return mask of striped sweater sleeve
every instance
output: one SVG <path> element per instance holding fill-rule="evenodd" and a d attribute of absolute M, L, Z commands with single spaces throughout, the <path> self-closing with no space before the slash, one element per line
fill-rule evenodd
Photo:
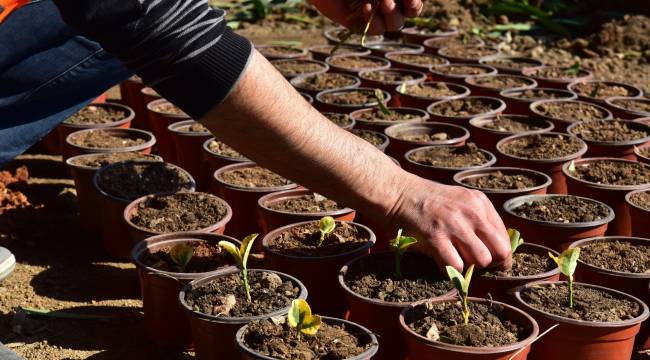
<path fill-rule="evenodd" d="M 252 49 L 250 42 L 227 27 L 223 10 L 210 8 L 205 0 L 54 0 L 65 21 L 81 34 L 100 43 L 105 50 L 115 55 L 142 77 L 145 82 L 155 88 L 159 93 L 196 119 L 205 115 L 211 108 L 225 99 L 236 83 L 247 65 Z"/>

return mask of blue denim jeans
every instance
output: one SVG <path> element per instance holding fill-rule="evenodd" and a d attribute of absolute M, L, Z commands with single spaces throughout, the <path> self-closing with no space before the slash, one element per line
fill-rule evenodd
<path fill-rule="evenodd" d="M 108 89 L 129 77 L 132 73 L 119 60 L 107 53 L 96 43 L 77 35 L 62 20 L 56 7 L 51 0 L 33 0 L 32 2 L 13 12 L 0 26 L 0 166 L 21 153 L 37 142 L 61 122 Z"/>

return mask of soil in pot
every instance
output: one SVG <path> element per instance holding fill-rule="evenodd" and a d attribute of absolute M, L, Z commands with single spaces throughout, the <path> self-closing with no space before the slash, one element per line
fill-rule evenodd
<path fill-rule="evenodd" d="M 483 165 L 489 162 L 491 159 L 487 153 L 479 148 L 472 142 L 460 147 L 430 147 L 421 151 L 415 151 L 409 155 L 410 160 L 420 164 L 445 168 L 468 168 Z"/>
<path fill-rule="evenodd" d="M 478 46 L 450 46 L 440 49 L 439 54 L 446 57 L 468 60 L 478 60 L 483 57 L 495 55 L 499 53 L 498 49 L 492 47 L 480 45 Z"/>
<path fill-rule="evenodd" d="M 539 134 L 534 134 L 519 138 L 501 145 L 500 150 L 509 155 L 526 159 L 556 159 L 565 157 L 577 153 L 582 149 L 584 144 L 578 139 L 572 136 L 560 134 L 543 135 Z"/>
<path fill-rule="evenodd" d="M 424 42 L 425 47 L 439 49 L 446 47 L 455 46 L 476 46 L 483 45 L 484 42 L 479 38 L 475 36 L 447 36 L 443 37 L 435 37 Z"/>
<path fill-rule="evenodd" d="M 72 144 L 83 147 L 88 148 L 104 149 L 132 147 L 146 143 L 148 139 L 145 138 L 143 134 L 137 133 L 122 134 L 118 135 L 113 130 L 96 129 L 94 130 L 81 132 L 70 136 L 69 140 Z"/>
<path fill-rule="evenodd" d="M 343 209 L 344 207 L 340 206 L 334 201 L 321 196 L 318 198 L 313 194 L 304 195 L 295 197 L 291 197 L 283 200 L 272 202 L 265 205 L 267 207 L 272 210 L 295 213 L 316 213 L 329 212 Z"/>
<path fill-rule="evenodd" d="M 622 142 L 643 139 L 650 136 L 650 127 L 649 131 L 645 131 L 631 128 L 628 122 L 616 120 L 603 120 L 599 121 L 594 121 L 582 122 L 570 129 L 571 133 L 587 141 L 600 142 Z"/>
<path fill-rule="evenodd" d="M 638 149 L 638 153 L 643 157 L 650 159 L 650 147 L 643 147 Z"/>
<path fill-rule="evenodd" d="M 355 54 L 370 54 L 370 51 L 360 46 L 348 45 L 340 44 L 334 52 L 333 51 L 336 45 L 326 45 L 316 46 L 309 49 L 310 52 L 320 54 L 319 58 L 323 58 L 335 55 Z"/>
<path fill-rule="evenodd" d="M 380 108 L 375 108 L 368 111 L 364 111 L 354 115 L 357 120 L 372 122 L 385 121 L 396 122 L 400 122 L 417 120 L 422 118 L 422 116 L 419 112 L 411 111 L 404 109 L 394 108 L 390 108 L 390 113 L 388 114 L 384 113 Z"/>
<path fill-rule="evenodd" d="M 442 132 L 436 132 L 438 133 L 424 134 L 415 134 L 411 135 L 407 134 L 397 134 L 395 137 L 398 139 L 408 141 L 426 143 L 448 140 L 450 137 L 448 133 Z"/>
<path fill-rule="evenodd" d="M 522 173 L 523 174 L 505 174 L 500 171 L 496 171 L 482 176 L 474 176 L 466 178 L 461 181 L 462 183 L 475 188 L 484 189 L 515 190 L 525 189 L 535 187 L 541 185 L 538 181 L 538 178 Z"/>
<path fill-rule="evenodd" d="M 302 257 L 314 257 L 329 256 L 347 253 L 364 246 L 368 243 L 369 239 L 361 235 L 362 233 L 355 225 L 344 222 L 337 222 L 337 225 L 333 232 L 324 239 L 323 243 L 319 247 L 320 237 L 320 233 L 317 221 L 312 223 L 294 227 L 281 233 L 276 237 L 272 239 L 269 245 L 270 249 L 276 252 L 286 255 Z"/>
<path fill-rule="evenodd" d="M 481 75 L 487 74 L 492 72 L 491 68 L 480 66 L 465 65 L 455 64 L 448 65 L 444 65 L 433 67 L 431 71 L 438 73 L 448 75 L 464 76 Z"/>
<path fill-rule="evenodd" d="M 547 67 L 543 67 L 536 69 L 531 70 L 531 75 L 541 78 L 545 79 L 558 80 L 568 81 L 585 77 L 590 75 L 589 71 L 582 70 L 574 71 L 576 70 L 570 67 L 549 66 Z"/>
<path fill-rule="evenodd" d="M 352 133 L 359 137 L 375 146 L 381 146 L 387 140 L 380 135 L 380 134 L 373 131 L 355 129 L 351 131 L 353 132 Z"/>
<path fill-rule="evenodd" d="M 190 133 L 209 133 L 210 131 L 204 126 L 200 123 L 198 122 L 194 122 L 186 126 L 179 127 L 175 129 L 181 132 Z"/>
<path fill-rule="evenodd" d="M 336 56 L 338 57 L 333 57 L 328 60 L 331 65 L 348 70 L 356 71 L 361 70 L 376 68 L 382 68 L 387 66 L 388 61 L 377 58 L 373 58 L 361 56 Z"/>
<path fill-rule="evenodd" d="M 556 268 L 557 266 L 549 256 L 531 253 L 526 253 L 523 249 L 519 250 L 512 255 L 512 266 L 510 270 L 494 271 L 489 270 L 482 273 L 481 276 L 519 277 L 539 275 L 550 271 Z"/>
<path fill-rule="evenodd" d="M 107 124 L 121 120 L 128 116 L 128 113 L 122 109 L 115 107 L 100 106 L 88 105 L 77 112 L 63 122 L 67 124 L 84 125 Z"/>
<path fill-rule="evenodd" d="M 361 78 L 378 82 L 385 83 L 392 83 L 399 84 L 403 82 L 410 81 L 415 79 L 413 75 L 411 74 L 393 70 L 378 70 L 376 71 L 372 71 L 362 72 L 360 75 Z"/>
<path fill-rule="evenodd" d="M 219 179 L 225 183 L 239 187 L 254 188 L 266 188 L 279 187 L 291 184 L 292 182 L 275 173 L 265 168 L 258 166 L 252 166 L 250 167 L 246 167 L 238 168 L 226 171 L 219 174 Z"/>
<path fill-rule="evenodd" d="M 305 89 L 317 92 L 328 90 L 353 86 L 357 83 L 357 80 L 353 77 L 349 75 L 334 73 L 323 73 L 314 75 L 302 77 L 291 83 L 298 88 Z"/>
<path fill-rule="evenodd" d="M 552 89 L 538 88 L 533 88 L 535 89 L 520 90 L 508 92 L 507 97 L 518 99 L 534 101 L 542 100 L 565 99 L 569 99 L 575 96 L 573 94 L 565 90 Z"/>
<path fill-rule="evenodd" d="M 277 58 L 289 58 L 298 57 L 304 54 L 304 50 L 288 46 L 283 46 L 277 45 L 279 46 L 262 46 L 257 49 L 260 53 L 266 57 Z"/>
<path fill-rule="evenodd" d="M 468 78 L 467 83 L 480 87 L 483 87 L 497 90 L 501 90 L 525 87 L 529 87 L 535 84 L 533 80 L 524 77 L 500 74 L 498 75 L 487 75 Z"/>
<path fill-rule="evenodd" d="M 513 70 L 522 70 L 528 67 L 533 67 L 542 65 L 540 61 L 534 59 L 522 57 L 496 57 L 491 59 L 480 62 L 498 68 Z"/>
<path fill-rule="evenodd" d="M 218 245 L 203 241 L 194 241 L 185 244 L 193 248 L 192 257 L 188 264 L 184 268 L 180 268 L 172 259 L 170 255 L 171 246 L 161 248 L 152 253 L 147 253 L 142 257 L 141 261 L 147 266 L 161 271 L 179 273 L 200 273 L 213 271 L 233 264 L 232 257 Z"/>
<path fill-rule="evenodd" d="M 597 221 L 608 217 L 609 213 L 609 209 L 598 202 L 584 198 L 569 196 L 555 196 L 524 203 L 512 210 L 513 213 L 520 217 L 536 221 L 559 223 L 584 223 Z"/>
<path fill-rule="evenodd" d="M 126 162 L 120 166 L 114 165 L 109 169 L 103 170 L 97 180 L 97 186 L 108 194 L 123 199 L 131 201 L 148 194 L 174 192 L 184 190 L 192 190 L 195 185 L 187 173 L 178 168 L 167 163 L 159 162 L 150 162 L 146 163 L 140 162 Z"/>
<path fill-rule="evenodd" d="M 208 145 L 209 150 L 216 154 L 226 157 L 245 160 L 246 158 L 238 152 L 226 144 L 222 142 L 217 140 L 212 140 Z"/>
<path fill-rule="evenodd" d="M 151 110 L 158 113 L 176 115 L 178 116 L 189 117 L 188 115 L 175 105 L 167 101 L 162 101 L 151 105 Z"/>
<path fill-rule="evenodd" d="M 282 74 L 287 77 L 292 77 L 297 76 L 303 74 L 309 74 L 322 71 L 325 71 L 326 67 L 325 65 L 320 63 L 309 60 L 277 60 L 272 62 L 275 68 Z"/>
<path fill-rule="evenodd" d="M 610 97 L 620 97 L 635 96 L 639 94 L 632 93 L 628 87 L 623 86 L 612 83 L 596 81 L 590 81 L 588 82 L 578 82 L 571 85 L 570 89 L 579 95 L 585 97 L 601 99 L 603 100 Z"/>
<path fill-rule="evenodd" d="M 636 193 L 631 196 L 630 195 L 630 200 L 633 204 L 638 206 L 649 211 L 650 211 L 650 189 L 649 191 L 641 192 Z"/>
<path fill-rule="evenodd" d="M 428 82 L 426 83 L 420 83 L 412 85 L 407 85 L 402 92 L 400 91 L 401 94 L 425 98 L 432 99 L 438 99 L 446 97 L 450 97 L 460 95 L 459 89 L 453 89 L 449 87 L 443 82 Z"/>
<path fill-rule="evenodd" d="M 353 125 L 353 121 L 351 118 L 348 114 L 330 113 L 322 113 L 322 116 L 323 115 L 338 126 L 341 127 L 345 128 L 349 128 L 352 123 Z"/>
<path fill-rule="evenodd" d="M 140 203 L 135 208 L 131 214 L 130 221 L 135 225 L 155 232 L 166 233 L 184 231 L 191 231 L 203 229 L 215 224 L 225 217 L 228 211 L 227 207 L 224 201 L 212 195 L 201 193 L 176 193 L 178 194 L 162 195 L 151 197 Z"/>
<path fill-rule="evenodd" d="M 592 183 L 610 185 L 617 185 L 624 186 L 650 184 L 650 168 L 639 163 L 610 160 L 602 160 L 589 163 L 585 165 L 576 166 L 574 171 L 570 171 L 571 175 L 579 179 Z"/>
<path fill-rule="evenodd" d="M 558 119 L 569 122 L 586 121 L 606 119 L 609 115 L 604 109 L 585 102 L 569 101 L 560 101 L 556 102 L 544 102 L 535 107 L 535 111 L 549 118 Z"/>
<path fill-rule="evenodd" d="M 517 116 L 501 115 L 496 115 L 491 121 L 480 124 L 480 127 L 496 131 L 513 134 L 542 130 L 543 128 L 525 118 L 522 118 Z"/>
<path fill-rule="evenodd" d="M 595 241 L 581 246 L 580 260 L 588 264 L 605 269 L 619 272 L 643 274 L 650 272 L 650 246 L 642 244 L 637 244 L 626 241 Z"/>
<path fill-rule="evenodd" d="M 488 113 L 498 110 L 500 104 L 495 101 L 490 101 L 486 99 L 478 97 L 468 97 L 470 98 L 455 99 L 442 102 L 428 108 L 428 111 L 435 115 L 438 115 L 448 117 L 466 117 Z"/>
<path fill-rule="evenodd" d="M 144 154 L 137 152 L 120 152 L 116 153 L 99 153 L 86 156 L 71 158 L 70 160 L 71 164 L 81 166 L 98 169 L 104 166 L 119 162 L 128 161 L 158 161 L 161 159 L 156 155 Z"/>
<path fill-rule="evenodd" d="M 346 105 L 369 106 L 377 104 L 377 101 L 374 94 L 374 91 L 370 90 L 363 89 L 359 90 L 353 90 L 337 92 L 329 92 L 321 95 L 320 100 L 325 103 L 331 104 L 342 105 Z"/>
<path fill-rule="evenodd" d="M 650 101 L 646 100 L 638 99 L 616 99 L 612 101 L 612 104 L 620 107 L 626 110 L 641 113 L 646 113 L 650 114 Z"/>
<path fill-rule="evenodd" d="M 396 62 L 399 62 L 419 67 L 428 67 L 442 65 L 448 63 L 448 61 L 441 57 L 429 54 L 420 54 L 398 53 L 392 53 L 386 57 Z"/>

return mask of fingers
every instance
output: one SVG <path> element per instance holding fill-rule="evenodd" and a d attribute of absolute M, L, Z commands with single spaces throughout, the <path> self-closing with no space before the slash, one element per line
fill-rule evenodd
<path fill-rule="evenodd" d="M 466 230 L 461 232 L 462 232 L 454 237 L 452 240 L 466 264 L 473 264 L 480 268 L 487 268 L 492 262 L 492 256 L 490 251 L 484 242 L 472 231 Z"/>
<path fill-rule="evenodd" d="M 385 27 L 383 16 L 379 10 L 373 13 L 372 5 L 368 3 L 363 6 L 362 12 L 364 19 L 364 23 L 362 27 L 362 31 L 365 28 L 366 24 L 372 16 L 372 22 L 368 29 L 368 33 L 373 35 L 377 35 L 382 34 L 386 31 L 386 25 Z"/>
<path fill-rule="evenodd" d="M 400 10 L 397 4 L 394 0 L 383 0 L 380 4 L 380 10 L 382 14 L 385 27 L 385 30 L 391 32 L 399 31 L 403 27 L 404 21 L 404 16 Z"/>
<path fill-rule="evenodd" d="M 402 0 L 403 6 L 403 12 L 404 16 L 409 17 L 416 17 L 420 15 L 423 9 L 424 5 L 423 1 L 421 0 Z"/>
<path fill-rule="evenodd" d="M 462 272 L 464 265 L 463 260 L 457 250 L 452 243 L 450 238 L 446 234 L 438 233 L 440 234 L 431 238 L 426 242 L 416 244 L 416 246 L 420 252 L 434 259 L 443 271 L 445 265 L 449 265 Z"/>
<path fill-rule="evenodd" d="M 486 217 L 486 221 L 482 222 L 483 226 L 476 227 L 476 232 L 478 236 L 487 247 L 492 255 L 492 266 L 496 267 L 507 268 L 511 267 L 511 250 L 510 241 L 504 224 L 501 218 L 492 204 L 484 194 L 479 192 L 479 196 L 484 204 L 484 213 Z"/>

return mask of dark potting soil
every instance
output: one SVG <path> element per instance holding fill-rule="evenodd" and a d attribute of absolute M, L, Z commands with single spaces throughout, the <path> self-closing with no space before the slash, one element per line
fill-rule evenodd
<path fill-rule="evenodd" d="M 379 146 L 383 144 L 386 140 L 378 134 L 372 131 L 362 130 L 358 129 L 354 129 L 353 128 L 352 133 L 359 137 L 375 146 Z"/>
<path fill-rule="evenodd" d="M 316 213 L 329 212 L 343 209 L 335 201 L 319 196 L 318 200 L 315 195 L 310 194 L 308 195 L 302 195 L 268 203 L 265 206 L 273 210 L 295 213 Z"/>
<path fill-rule="evenodd" d="M 566 67 L 546 67 L 535 70 L 532 75 L 540 78 L 558 80 L 570 80 L 580 78 L 588 75 L 588 72 L 581 70 L 575 73 L 573 69 Z"/>
<path fill-rule="evenodd" d="M 641 314 L 642 310 L 637 303 L 600 290 L 586 287 L 579 284 L 574 284 L 574 307 L 569 309 L 569 290 L 567 284 L 554 284 L 524 289 L 521 294 L 522 300 L 532 307 L 540 311 L 571 319 L 596 322 L 614 322 L 632 319 Z"/>
<path fill-rule="evenodd" d="M 439 38 L 434 42 L 429 43 L 429 46 L 440 49 L 445 47 L 456 46 L 478 46 L 482 45 L 482 41 L 478 38 L 473 36 L 450 36 L 446 37 Z"/>
<path fill-rule="evenodd" d="M 446 65 L 443 65 L 432 68 L 432 72 L 437 72 L 442 74 L 453 75 L 466 76 L 486 74 L 490 72 L 490 69 L 479 66 L 465 65 L 452 65 L 448 66 Z"/>
<path fill-rule="evenodd" d="M 358 70 L 374 68 L 380 68 L 386 66 L 389 62 L 376 59 L 370 58 L 362 56 L 343 56 L 330 59 L 330 64 L 341 68 L 353 70 Z"/>
<path fill-rule="evenodd" d="M 152 110 L 159 113 L 166 114 L 181 116 L 183 116 L 187 117 L 188 115 L 179 108 L 173 104 L 169 102 L 165 101 L 161 101 L 161 102 L 156 104 L 152 106 Z"/>
<path fill-rule="evenodd" d="M 412 311 L 412 320 L 407 323 L 410 328 L 422 336 L 427 337 L 427 334 L 438 333 L 437 341 L 457 345 L 475 347 L 497 347 L 515 343 L 526 338 L 528 335 L 525 330 L 505 318 L 502 305 L 496 304 L 489 305 L 469 302 L 470 316 L 468 325 L 463 323 L 460 301 L 452 301 L 443 303 L 427 303 L 418 305 Z M 435 326 L 436 331 L 431 328 Z"/>
<path fill-rule="evenodd" d="M 577 125 L 570 131 L 575 135 L 585 140 L 589 141 L 620 142 L 642 139 L 650 136 L 650 132 L 632 129 L 626 121 L 610 120 L 602 120 L 600 121 L 594 121 L 582 122 Z"/>
<path fill-rule="evenodd" d="M 410 160 L 420 164 L 444 168 L 469 168 L 483 165 L 490 161 L 490 157 L 473 143 L 469 143 L 460 147 L 446 147 L 448 146 L 433 147 L 411 153 L 409 156 Z"/>
<path fill-rule="evenodd" d="M 64 121 L 67 124 L 90 125 L 97 124 L 105 124 L 115 122 L 126 118 L 128 112 L 116 107 L 106 107 L 102 106 L 88 105 L 77 112 Z"/>
<path fill-rule="evenodd" d="M 248 273 L 250 289 L 251 301 L 247 301 L 242 279 L 240 273 L 235 273 L 218 277 L 206 284 L 193 288 L 187 292 L 185 299 L 188 305 L 195 311 L 212 316 L 237 317 L 257 316 L 271 313 L 290 306 L 292 300 L 296 299 L 300 293 L 300 287 L 288 279 L 284 279 L 277 274 L 261 270 L 255 270 Z"/>
<path fill-rule="evenodd" d="M 251 166 L 226 171 L 219 174 L 219 179 L 228 184 L 241 187 L 252 188 L 264 188 L 279 187 L 291 184 L 292 182 L 275 173 L 265 168 L 258 166 Z"/>
<path fill-rule="evenodd" d="M 272 320 L 268 319 L 250 322 L 243 338 L 246 345 L 258 353 L 275 359 L 298 360 L 310 359 L 315 360 L 343 360 L 352 358 L 365 352 L 371 345 L 370 343 L 363 344 L 357 336 L 363 335 L 349 332 L 344 325 L 329 325 L 323 322 L 315 335 L 311 336 L 305 335 L 300 336 L 297 330 L 289 326 L 284 317 L 281 323 L 276 323 Z"/>
<path fill-rule="evenodd" d="M 349 126 L 352 122 L 352 120 L 348 114 L 330 113 L 322 113 L 322 114 L 337 125 L 341 127 L 345 127 Z"/>
<path fill-rule="evenodd" d="M 192 190 L 193 184 L 189 175 L 184 171 L 168 163 L 160 162 L 151 162 L 143 163 L 126 162 L 119 165 L 115 165 L 102 171 L 98 178 L 98 186 L 104 191 L 109 194 L 125 200 L 131 201 L 149 194 L 175 192 L 185 190 Z"/>
<path fill-rule="evenodd" d="M 412 111 L 396 109 L 390 109 L 390 114 L 385 114 L 381 109 L 377 108 L 370 109 L 372 110 L 362 112 L 357 115 L 357 120 L 361 120 L 370 122 L 383 121 L 401 122 L 406 121 L 411 121 L 423 118 L 419 113 L 415 113 Z"/>
<path fill-rule="evenodd" d="M 452 290 L 452 286 L 445 275 L 441 273 L 433 260 L 423 255 L 407 251 L 403 256 L 401 265 L 402 279 L 397 279 L 394 275 L 394 264 L 392 255 L 388 257 L 372 255 L 354 263 L 344 278 L 344 282 L 353 292 L 368 298 L 389 302 L 408 303 L 440 296 Z"/>
<path fill-rule="evenodd" d="M 640 207 L 649 211 L 650 211 L 650 190 L 646 191 L 637 193 L 630 197 L 630 201 L 634 204 Z"/>
<path fill-rule="evenodd" d="M 555 269 L 557 266 L 550 257 L 531 253 L 527 253 L 520 247 L 517 252 L 512 255 L 512 266 L 510 270 L 504 271 L 485 271 L 480 275 L 490 277 L 494 276 L 507 277 L 518 277 L 538 275 Z"/>
<path fill-rule="evenodd" d="M 222 142 L 217 140 L 212 140 L 208 145 L 209 150 L 219 155 L 232 158 L 241 159 L 245 159 L 245 157 L 235 150 L 226 144 Z"/>
<path fill-rule="evenodd" d="M 376 71 L 370 71 L 361 73 L 360 76 L 365 79 L 371 80 L 383 83 L 396 84 L 400 84 L 406 81 L 414 80 L 413 75 L 394 70 L 378 70 Z"/>
<path fill-rule="evenodd" d="M 418 66 L 427 67 L 440 65 L 446 63 L 445 59 L 441 57 L 429 54 L 394 54 L 396 55 L 391 55 L 391 59 L 397 62 Z"/>
<path fill-rule="evenodd" d="M 312 257 L 329 256 L 347 253 L 359 249 L 368 243 L 369 238 L 362 235 L 363 233 L 355 225 L 343 222 L 337 222 L 334 231 L 326 237 L 320 247 L 318 245 L 320 238 L 320 234 L 317 220 L 312 223 L 294 227 L 280 234 L 271 241 L 270 248 L 280 254 L 303 257 Z"/>
<path fill-rule="evenodd" d="M 505 68 L 515 70 L 521 70 L 527 67 L 532 67 L 537 66 L 540 64 L 532 59 L 528 60 L 524 58 L 496 58 L 485 62 L 486 64 L 497 67 L 501 68 Z"/>
<path fill-rule="evenodd" d="M 577 178 L 592 183 L 612 185 L 637 185 L 650 184 L 650 167 L 644 165 L 636 162 L 629 162 L 610 160 L 601 160 L 575 166 L 575 171 L 570 173 Z"/>
<path fill-rule="evenodd" d="M 395 52 L 404 52 L 413 51 L 417 49 L 417 47 L 413 45 L 408 44 L 394 43 L 377 43 L 379 44 L 374 44 L 367 46 L 371 49 L 382 53 Z"/>
<path fill-rule="evenodd" d="M 152 253 L 147 252 L 141 260 L 146 266 L 154 268 L 158 270 L 179 273 L 199 273 L 213 271 L 226 266 L 234 264 L 232 257 L 220 246 L 203 241 L 193 241 L 186 244 L 187 245 L 193 247 L 193 254 L 191 259 L 184 269 L 180 268 L 172 259 L 170 255 L 171 246 L 165 247 Z"/>
<path fill-rule="evenodd" d="M 210 131 L 204 126 L 200 123 L 198 122 L 194 122 L 190 125 L 179 128 L 177 129 L 182 132 L 195 133 L 209 133 Z"/>
<path fill-rule="evenodd" d="M 330 90 L 332 89 L 348 87 L 354 85 L 356 81 L 353 77 L 347 75 L 335 73 L 322 73 L 302 78 L 296 85 L 299 89 L 300 88 L 316 91 Z"/>
<path fill-rule="evenodd" d="M 484 128 L 501 132 L 509 133 L 514 134 L 533 131 L 541 130 L 542 128 L 530 122 L 529 118 L 515 117 L 507 115 L 498 115 L 490 121 L 480 125 Z"/>
<path fill-rule="evenodd" d="M 583 143 L 575 137 L 562 134 L 551 134 L 547 135 L 541 134 L 531 134 L 503 144 L 500 148 L 503 152 L 509 155 L 521 158 L 530 159 L 556 159 L 563 158 L 570 155 L 578 153 L 583 147 Z"/>
<path fill-rule="evenodd" d="M 72 160 L 71 161 L 74 165 L 90 167 L 97 169 L 110 164 L 132 160 L 159 161 L 158 157 L 154 155 L 135 152 L 120 152 L 116 153 L 101 153 L 93 154 Z"/>
<path fill-rule="evenodd" d="M 335 45 L 331 45 L 327 46 L 323 46 L 316 49 L 309 50 L 320 54 L 326 54 L 327 56 L 336 55 L 341 55 L 358 53 L 362 53 L 366 51 L 363 47 L 347 45 L 340 45 L 333 54 L 331 50 L 334 50 Z"/>
<path fill-rule="evenodd" d="M 325 69 L 324 65 L 307 60 L 281 60 L 273 62 L 273 64 L 277 70 L 281 73 L 286 76 L 295 76 L 303 74 L 307 74 L 316 72 L 321 71 Z"/>
<path fill-rule="evenodd" d="M 533 83 L 531 79 L 521 77 L 505 75 L 488 75 L 484 76 L 480 76 L 475 78 L 471 78 L 470 83 L 471 83 L 477 86 L 501 90 L 517 88 L 533 85 Z"/>
<path fill-rule="evenodd" d="M 605 119 L 608 115 L 605 111 L 600 108 L 590 104 L 582 102 L 564 101 L 559 102 L 553 102 L 543 103 L 537 106 L 536 110 L 543 115 L 555 119 L 571 122 L 597 120 Z"/>
<path fill-rule="evenodd" d="M 340 105 L 355 105 L 368 106 L 377 104 L 376 99 L 372 90 L 348 90 L 346 91 L 337 91 L 321 95 L 321 99 L 324 103 Z"/>
<path fill-rule="evenodd" d="M 111 130 L 95 129 L 94 130 L 82 132 L 74 135 L 70 137 L 70 142 L 78 146 L 89 148 L 109 149 L 112 148 L 125 148 L 143 144 L 147 141 L 142 134 L 136 133 L 116 133 Z"/>
<path fill-rule="evenodd" d="M 418 134 L 414 135 L 400 134 L 396 136 L 396 138 L 407 141 L 426 143 L 440 141 L 448 140 L 450 137 L 448 133 L 442 132 L 436 132 L 438 133 L 424 134 Z"/>
<path fill-rule="evenodd" d="M 446 84 L 438 82 L 433 83 L 422 83 L 411 85 L 406 87 L 404 94 L 414 96 L 426 98 L 430 99 L 434 99 L 459 95 L 459 92 L 456 91 L 449 88 Z"/>
<path fill-rule="evenodd" d="M 485 175 L 477 176 L 462 179 L 462 183 L 476 188 L 483 189 L 519 190 L 531 188 L 540 185 L 535 178 L 524 174 L 505 174 L 500 171 L 496 171 Z"/>
<path fill-rule="evenodd" d="M 441 56 L 444 51 L 444 56 L 464 59 L 477 60 L 483 57 L 494 55 L 498 54 L 500 52 L 497 49 L 487 46 L 478 45 L 480 46 L 452 46 L 441 49 Z"/>
<path fill-rule="evenodd" d="M 626 87 L 610 84 L 602 82 L 587 82 L 583 83 L 578 83 L 572 86 L 572 90 L 582 96 L 601 99 L 605 99 L 611 97 L 615 97 L 619 96 L 624 97 L 631 95 L 630 91 Z"/>
<path fill-rule="evenodd" d="M 616 241 L 596 241 L 581 247 L 580 259 L 586 263 L 597 267 L 615 271 L 630 273 L 645 274 L 650 273 L 650 245 L 635 244 L 624 240 Z"/>
<path fill-rule="evenodd" d="M 507 96 L 519 99 L 531 100 L 532 101 L 557 99 L 570 98 L 571 94 L 567 92 L 555 91 L 551 90 L 535 89 L 529 89 L 525 90 L 519 91 L 514 91 Z"/>
<path fill-rule="evenodd" d="M 257 49 L 261 54 L 265 56 L 280 57 L 285 57 L 283 56 L 289 57 L 298 56 L 305 52 L 301 49 L 288 46 L 264 46 Z"/>
<path fill-rule="evenodd" d="M 512 210 L 514 214 L 523 218 L 540 221 L 559 223 L 580 223 L 591 222 L 606 218 L 609 214 L 609 209 L 596 201 L 572 196 L 553 196 L 529 202 L 525 202 Z"/>
<path fill-rule="evenodd" d="M 225 202 L 213 195 L 202 193 L 179 193 L 168 195 L 157 195 L 142 202 L 136 207 L 132 213 L 131 222 L 137 226 L 145 228 L 149 230 L 161 233 L 166 233 L 184 231 L 193 231 L 203 229 L 215 224 L 224 218 L 227 212 L 227 208 Z"/>
<path fill-rule="evenodd" d="M 650 114 L 650 99 L 617 99 L 612 102 L 613 104 L 621 107 L 627 110 L 638 112 L 646 113 Z"/>
<path fill-rule="evenodd" d="M 497 110 L 500 104 L 494 101 L 490 101 L 480 98 L 463 98 L 459 99 L 449 100 L 430 107 L 429 111 L 433 114 L 450 117 L 466 117 L 488 113 Z"/>
<path fill-rule="evenodd" d="M 645 148 L 640 148 L 639 151 L 640 155 L 646 158 L 650 158 L 650 147 L 643 147 Z"/>

